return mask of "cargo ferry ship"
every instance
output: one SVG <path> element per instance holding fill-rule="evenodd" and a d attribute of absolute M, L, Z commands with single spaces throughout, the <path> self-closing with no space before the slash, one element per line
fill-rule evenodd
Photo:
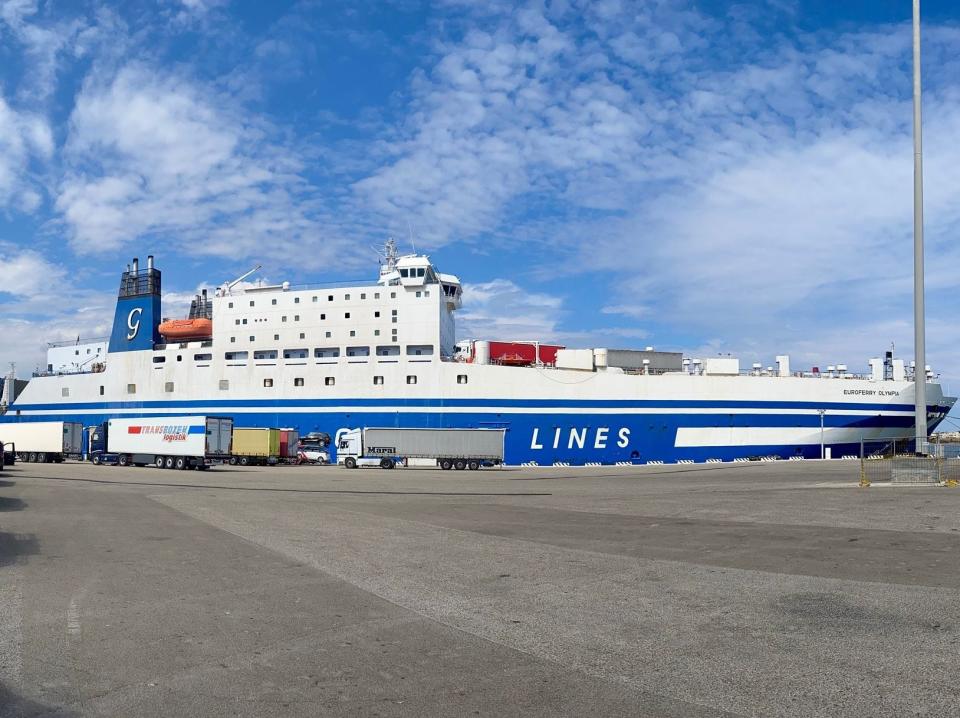
<path fill-rule="evenodd" d="M 0 419 L 4 422 L 67 420 L 93 425 L 112 418 L 195 414 L 233 416 L 236 426 L 293 428 L 303 434 L 371 427 L 504 428 L 506 463 L 571 464 L 728 461 L 745 458 L 835 457 L 858 453 L 861 444 L 913 438 L 914 381 L 927 380 L 928 424 L 934 428 L 954 405 L 928 371 L 916 372 L 891 355 L 870 360 L 868 374 L 853 374 L 844 365 L 794 372 L 786 355 L 777 357 L 776 366 L 743 368 L 735 357 L 684 358 L 680 353 L 645 350 L 576 349 L 540 342 L 457 340 L 455 316 L 463 301 L 459 277 L 441 272 L 424 254 L 400 255 L 389 241 L 376 279 L 368 283 L 336 287 L 246 286 L 236 281 L 196 296 L 185 319 L 164 320 L 161 310 L 161 273 L 150 256 L 144 269 L 135 258 L 122 274 L 111 336 L 102 342 L 50 347 L 47 370 L 34 376 Z"/>

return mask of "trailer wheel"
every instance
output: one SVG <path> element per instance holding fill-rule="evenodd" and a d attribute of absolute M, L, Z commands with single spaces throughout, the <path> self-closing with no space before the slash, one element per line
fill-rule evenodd
<path fill-rule="evenodd" d="M 27 461 L 31 463 L 35 463 L 37 460 L 37 456 L 36 452 L 29 452 L 27 459 Z"/>
<path fill-rule="evenodd" d="M 457 459 L 454 463 L 456 470 L 464 470 L 467 465 L 465 460 L 461 459 Z"/>
<path fill-rule="evenodd" d="M 130 457 L 127 455 L 121 454 L 118 459 L 118 464 L 124 467 L 129 466 L 130 462 Z"/>
<path fill-rule="evenodd" d="M 453 462 L 449 459 L 441 459 L 439 463 L 441 469 L 446 470 L 450 470 L 453 466 Z"/>
<path fill-rule="evenodd" d="M 232 455 L 229 459 L 229 464 L 234 466 L 237 465 L 237 457 L 233 456 Z"/>
<path fill-rule="evenodd" d="M 154 462 L 155 467 L 159 469 L 163 469 L 164 465 L 165 457 L 161 456 L 156 456 Z"/>
<path fill-rule="evenodd" d="M 347 457 L 344 462 L 346 468 L 353 469 L 357 468 L 357 463 L 355 457 Z"/>
<path fill-rule="evenodd" d="M 174 461 L 173 457 L 164 457 L 164 469 L 174 469 Z"/>
<path fill-rule="evenodd" d="M 38 452 L 37 457 L 37 462 L 40 463 L 47 463 L 48 459 L 47 454 L 44 452 Z"/>
<path fill-rule="evenodd" d="M 183 470 L 187 468 L 187 461 L 185 457 L 177 457 L 175 460 L 175 468 L 178 470 Z"/>
<path fill-rule="evenodd" d="M 473 459 L 468 462 L 468 466 L 470 470 L 474 471 L 479 469 L 480 467 L 480 462 L 477 460 Z"/>
<path fill-rule="evenodd" d="M 380 469 L 389 469 L 394 468 L 394 463 L 390 459 L 382 458 L 380 464 Z"/>
<path fill-rule="evenodd" d="M 244 456 L 239 458 L 239 464 L 242 466 L 248 466 L 250 461 L 248 457 Z"/>

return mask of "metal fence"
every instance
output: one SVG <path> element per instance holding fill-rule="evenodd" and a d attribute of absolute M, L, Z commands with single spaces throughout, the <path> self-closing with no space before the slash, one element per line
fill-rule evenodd
<path fill-rule="evenodd" d="M 863 442 L 860 454 L 860 479 L 862 486 L 874 483 L 923 484 L 960 483 L 960 443 L 942 443 L 935 439 L 916 446 L 914 440 L 902 440 L 882 442 Z"/>

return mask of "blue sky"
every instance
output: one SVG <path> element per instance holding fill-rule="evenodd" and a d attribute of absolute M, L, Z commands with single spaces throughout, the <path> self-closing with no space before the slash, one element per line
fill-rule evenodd
<path fill-rule="evenodd" d="M 164 274 L 168 314 L 177 314 L 197 287 L 218 285 L 260 262 L 267 280 L 301 282 L 373 278 L 377 263 L 372 248 L 390 235 L 429 253 L 443 270 L 460 275 L 466 286 L 460 336 L 555 339 L 570 345 L 655 346 L 701 355 L 732 351 L 748 364 L 789 352 L 796 367 L 845 363 L 856 369 L 894 342 L 900 355 L 912 353 L 911 288 L 910 2 L 801 0 L 507 3 L 162 1 L 113 3 L 0 1 L 0 362 L 15 361 L 26 371 L 43 362 L 45 341 L 106 334 L 119 272 L 131 256 L 154 253 Z M 960 12 L 952 2 L 924 3 L 929 360 L 959 390 L 957 292 L 960 150 Z"/>

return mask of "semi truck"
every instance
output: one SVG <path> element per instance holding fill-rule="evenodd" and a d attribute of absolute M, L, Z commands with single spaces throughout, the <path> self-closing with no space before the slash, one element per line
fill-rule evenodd
<path fill-rule="evenodd" d="M 230 460 L 232 452 L 233 418 L 227 417 L 203 416 L 170 416 L 157 418 L 112 419 L 95 427 L 90 435 L 89 458 L 94 464 L 108 464 L 145 466 L 150 465 L 166 469 L 207 469 L 210 465 Z"/>
<path fill-rule="evenodd" d="M 45 463 L 52 462 L 61 462 L 69 456 L 79 456 L 82 450 L 82 438 L 83 428 L 81 423 L 77 422 L 50 421 L 48 422 L 3 423 L 3 441 L 14 445 L 16 461 Z"/>
<path fill-rule="evenodd" d="M 233 443 L 232 454 L 229 460 L 230 465 L 252 465 L 276 464 L 281 454 L 281 431 L 274 428 L 238 428 L 233 429 Z"/>
<path fill-rule="evenodd" d="M 337 462 L 351 469 L 363 466 L 388 469 L 395 468 L 397 464 L 411 458 L 434 460 L 441 469 L 476 470 L 484 466 L 501 464 L 504 457 L 505 429 L 415 428 L 358 428 L 339 431 L 337 439 Z"/>

